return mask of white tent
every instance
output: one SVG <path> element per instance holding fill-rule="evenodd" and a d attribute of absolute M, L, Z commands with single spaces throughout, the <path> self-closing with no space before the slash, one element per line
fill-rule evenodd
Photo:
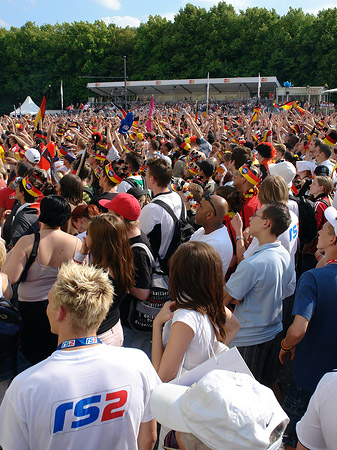
<path fill-rule="evenodd" d="M 31 98 L 32 97 L 28 96 L 27 97 L 22 105 L 14 111 L 13 110 L 10 114 L 11 117 L 15 116 L 15 113 L 17 116 L 24 115 L 33 115 L 37 114 L 39 110 L 39 106 L 37 106 Z"/>

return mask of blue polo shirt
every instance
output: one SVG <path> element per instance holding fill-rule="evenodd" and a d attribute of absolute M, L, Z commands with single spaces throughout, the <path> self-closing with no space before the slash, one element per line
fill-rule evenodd
<path fill-rule="evenodd" d="M 278 242 L 261 245 L 251 256 L 241 262 L 230 278 L 225 288 L 229 295 L 238 300 L 244 299 L 235 308 L 234 314 L 241 324 L 241 328 L 230 345 L 239 347 L 255 345 L 270 341 L 282 330 L 282 300 L 283 292 L 290 282 L 294 271 L 288 251 Z"/>
<path fill-rule="evenodd" d="M 293 315 L 299 315 L 304 317 L 310 322 L 305 335 L 301 342 L 296 346 L 293 374 L 294 381 L 300 387 L 308 391 L 313 392 L 322 376 L 337 367 L 337 352 L 336 348 L 337 336 L 337 264 L 330 264 L 324 267 L 307 271 L 299 279 L 296 291 L 293 311 Z"/>

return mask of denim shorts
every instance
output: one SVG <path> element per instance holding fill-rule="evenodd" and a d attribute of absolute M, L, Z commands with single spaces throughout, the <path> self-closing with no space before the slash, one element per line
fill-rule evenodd
<path fill-rule="evenodd" d="M 306 411 L 311 397 L 313 393 L 305 390 L 297 386 L 293 381 L 291 385 L 288 393 L 282 405 L 284 410 L 289 417 L 290 421 L 287 427 L 283 437 L 283 442 L 288 445 L 296 448 L 297 442 L 298 440 L 296 432 L 296 423 L 302 418 Z"/>

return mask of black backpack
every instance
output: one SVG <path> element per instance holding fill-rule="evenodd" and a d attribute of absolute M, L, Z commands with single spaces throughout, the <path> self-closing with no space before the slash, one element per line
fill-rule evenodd
<path fill-rule="evenodd" d="M 311 242 L 316 238 L 318 230 L 317 229 L 317 223 L 315 215 L 315 203 L 308 199 L 302 196 L 298 197 L 292 196 L 294 195 L 289 195 L 289 199 L 294 200 L 298 204 L 299 210 L 299 236 L 301 248 L 302 248 L 304 244 L 307 244 Z M 324 200 L 319 200 L 328 206 L 330 205 Z"/>
<path fill-rule="evenodd" d="M 22 319 L 19 311 L 11 302 L 1 297 L 0 304 L 0 363 L 7 357 L 11 357 L 12 370 L 14 376 L 18 374 L 17 359 L 17 344 L 22 328 Z"/>
<path fill-rule="evenodd" d="M 165 256 L 163 259 L 159 258 L 160 267 L 162 271 L 166 274 L 169 272 L 168 265 L 169 260 L 180 244 L 188 241 L 194 232 L 195 231 L 192 225 L 188 222 L 187 217 L 185 205 L 182 198 L 180 196 L 182 207 L 181 216 L 179 220 L 170 207 L 166 203 L 159 199 L 154 200 L 151 202 L 159 205 L 167 211 L 173 219 L 175 228 L 174 233 L 172 239 Z"/>

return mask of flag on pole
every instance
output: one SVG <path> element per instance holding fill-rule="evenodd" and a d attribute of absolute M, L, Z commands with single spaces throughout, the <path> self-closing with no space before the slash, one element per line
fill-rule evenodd
<path fill-rule="evenodd" d="M 196 105 L 195 110 L 196 108 L 195 115 L 195 121 L 197 124 L 198 116 L 198 100 L 196 100 Z"/>
<path fill-rule="evenodd" d="M 49 95 L 50 88 L 51 86 L 49 85 L 46 93 L 43 98 L 40 108 L 35 119 L 34 125 L 34 129 L 36 129 L 38 127 L 40 120 L 42 120 L 44 116 L 46 108 L 46 106 Z"/>
<path fill-rule="evenodd" d="M 256 122 L 258 118 L 258 114 L 259 114 L 261 110 L 261 106 L 259 104 L 255 106 L 253 110 L 253 115 L 250 120 L 249 123 L 249 125 L 254 122 Z"/>
<path fill-rule="evenodd" d="M 77 176 L 80 176 L 80 173 L 83 167 L 87 157 L 88 151 L 87 146 L 82 153 L 79 165 L 78 166 L 76 173 Z"/>
<path fill-rule="evenodd" d="M 154 99 L 152 94 L 150 105 L 148 116 L 148 118 L 145 124 L 145 125 L 147 132 L 151 132 L 152 130 L 152 122 L 151 118 L 154 110 Z"/>
<path fill-rule="evenodd" d="M 60 90 L 61 104 L 61 110 L 63 111 L 64 100 L 63 97 L 63 81 L 61 80 Z"/>
<path fill-rule="evenodd" d="M 294 101 L 289 101 L 285 102 L 282 104 L 278 106 L 282 108 L 285 110 L 289 110 L 293 107 Z"/>
<path fill-rule="evenodd" d="M 259 72 L 258 79 L 258 95 L 257 93 L 258 99 L 260 99 L 261 83 L 261 79 L 260 74 Z"/>
<path fill-rule="evenodd" d="M 207 85 L 206 100 L 207 105 L 206 108 L 206 113 L 208 114 L 209 97 L 209 73 L 208 71 L 207 80 Z"/>

